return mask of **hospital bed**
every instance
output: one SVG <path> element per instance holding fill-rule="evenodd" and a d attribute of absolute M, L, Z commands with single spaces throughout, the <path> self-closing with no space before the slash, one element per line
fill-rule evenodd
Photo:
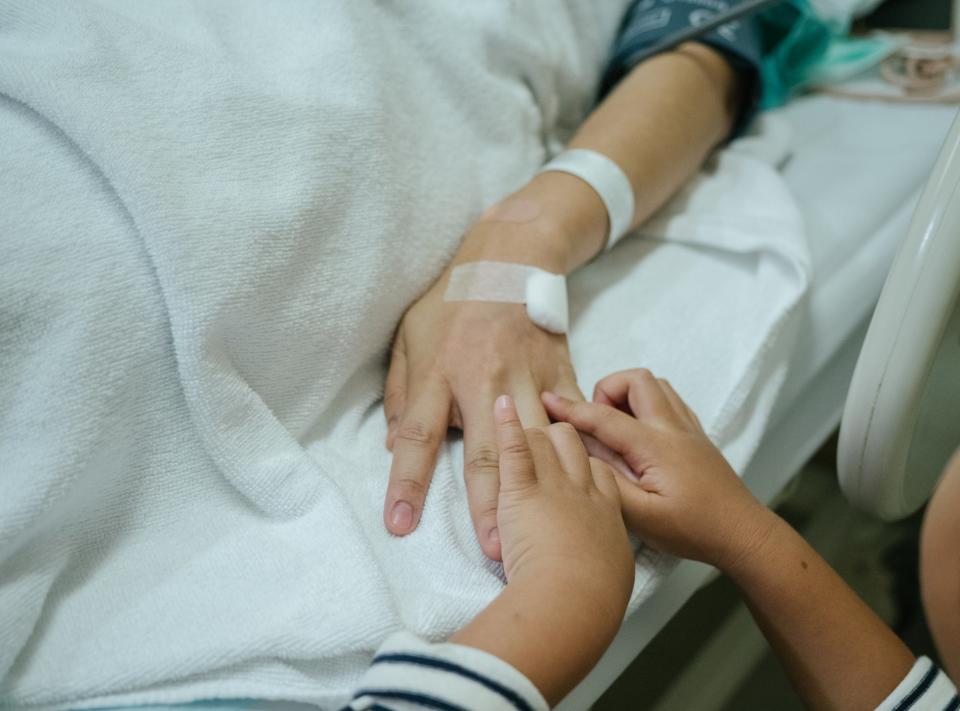
<path fill-rule="evenodd" d="M 760 501 L 770 504 L 839 425 L 847 394 L 878 297 L 899 244 L 906 235 L 915 206 L 957 110 L 943 105 L 904 105 L 864 102 L 817 95 L 797 100 L 778 112 L 794 129 L 794 149 L 782 171 L 804 213 L 815 275 L 803 309 L 802 324 L 789 371 L 761 445 L 742 477 Z M 563 711 L 588 709 L 714 571 L 708 565 L 682 560 L 647 601 L 624 624 L 621 631 L 596 668 L 558 707 Z M 854 410 L 869 400 L 869 381 L 860 386 L 864 393 L 850 402 Z M 876 511 L 881 504 L 864 499 L 859 502 Z M 857 369 L 858 379 L 864 382 L 863 370 Z"/>
<path fill-rule="evenodd" d="M 956 112 L 948 106 L 879 104 L 818 95 L 799 99 L 777 113 L 792 126 L 794 149 L 781 169 L 804 214 L 813 262 L 813 282 L 803 307 L 802 322 L 790 368 L 760 447 L 742 476 L 759 500 L 770 504 L 839 425 L 848 390 L 880 292 L 895 253 L 908 228 L 916 204 Z M 616 639 L 591 674 L 556 707 L 562 711 L 583 711 L 595 702 L 701 586 L 715 573 L 709 565 L 681 560 L 639 610 L 626 620 Z M 274 709 L 291 708 L 286 704 L 270 701 L 262 706 Z"/>

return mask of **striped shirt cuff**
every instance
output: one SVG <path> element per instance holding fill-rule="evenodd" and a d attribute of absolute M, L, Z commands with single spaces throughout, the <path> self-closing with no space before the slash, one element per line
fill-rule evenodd
<path fill-rule="evenodd" d="M 920 657 L 905 677 L 889 696 L 878 706 L 876 711 L 956 711 L 960 706 L 960 698 L 954 685 L 946 675 L 927 657 Z"/>
<path fill-rule="evenodd" d="M 425 709 L 440 711 L 548 711 L 549 707 L 539 691 L 526 677 L 509 664 L 495 656 L 474 648 L 448 643 L 430 644 L 407 632 L 399 632 L 390 636 L 379 649 L 347 709 L 351 711 L 421 711 Z"/>

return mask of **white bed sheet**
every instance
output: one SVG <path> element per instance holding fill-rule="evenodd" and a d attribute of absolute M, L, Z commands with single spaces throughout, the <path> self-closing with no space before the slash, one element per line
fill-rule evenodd
<path fill-rule="evenodd" d="M 804 214 L 814 274 L 791 367 L 769 424 L 770 430 L 782 419 L 798 396 L 872 312 L 897 246 L 905 233 L 917 199 L 957 110 L 955 106 L 898 104 L 860 101 L 817 95 L 795 101 L 777 112 L 794 130 L 793 153 L 782 171 Z"/>

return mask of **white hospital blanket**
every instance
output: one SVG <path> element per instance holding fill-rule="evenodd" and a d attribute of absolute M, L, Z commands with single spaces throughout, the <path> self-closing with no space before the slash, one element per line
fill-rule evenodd
<path fill-rule="evenodd" d="M 491 202 L 524 182 L 584 117 L 625 2 L 285 2 L 25 2 L 0 4 L 0 703 L 20 707 L 100 706 L 213 698 L 285 698 L 334 707 L 349 693 L 381 639 L 401 626 L 431 639 L 443 638 L 482 608 L 501 588 L 500 570 L 477 547 L 465 503 L 459 440 L 452 438 L 441 455 L 419 530 L 403 540 L 387 536 L 380 519 L 389 462 L 380 403 L 387 345 L 403 311 L 440 273 L 469 223 Z M 778 174 L 762 160 L 727 152 L 645 231 L 666 241 L 632 239 L 578 273 L 572 282 L 573 357 L 584 390 L 610 370 L 644 364 L 672 379 L 737 466 L 744 465 L 756 445 L 788 363 L 791 325 L 808 278 L 800 219 Z M 633 607 L 649 593 L 665 561 L 641 557 Z"/>

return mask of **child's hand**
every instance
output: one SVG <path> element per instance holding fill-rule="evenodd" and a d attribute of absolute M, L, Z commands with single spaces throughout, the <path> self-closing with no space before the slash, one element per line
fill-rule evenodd
<path fill-rule="evenodd" d="M 649 371 L 642 369 L 618 372 L 603 379 L 596 386 L 593 403 L 571 401 L 551 393 L 543 393 L 543 401 L 552 419 L 568 422 L 621 455 L 636 477 L 635 481 L 617 473 L 626 525 L 652 547 L 683 557 L 699 560 L 727 570 L 760 544 L 772 528 L 774 515 L 754 498 L 703 431 L 695 415 L 665 380 L 658 380 Z"/>
<path fill-rule="evenodd" d="M 551 705 L 557 703 L 594 666 L 619 629 L 634 581 L 634 561 L 621 514 L 618 490 L 611 469 L 601 461 L 590 459 L 574 428 L 564 423 L 524 431 L 510 397 L 501 395 L 494 408 L 500 454 L 500 478 L 497 529 L 508 586 L 476 618 L 449 639 L 453 643 L 476 648 L 506 661 L 533 683 Z"/>
<path fill-rule="evenodd" d="M 589 457 L 575 429 L 564 423 L 524 431 L 512 400 L 506 395 L 496 400 L 495 413 L 500 453 L 500 490 L 497 518 L 504 567 L 509 584 L 521 579 L 570 581 L 571 592 L 604 596 L 597 603 L 609 603 L 621 618 L 633 584 L 633 557 L 620 511 L 619 494 L 613 473 L 605 463 Z M 557 594 L 568 594 L 558 587 Z"/>

